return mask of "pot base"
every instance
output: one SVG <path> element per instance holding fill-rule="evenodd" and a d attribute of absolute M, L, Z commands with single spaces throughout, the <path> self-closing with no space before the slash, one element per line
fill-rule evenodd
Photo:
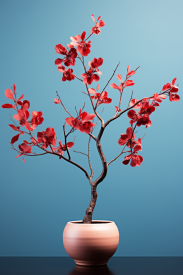
<path fill-rule="evenodd" d="M 107 265 L 107 262 L 109 261 L 101 261 L 103 262 L 99 261 L 82 261 L 74 260 L 76 264 L 76 265 L 83 266 L 103 266 Z"/>

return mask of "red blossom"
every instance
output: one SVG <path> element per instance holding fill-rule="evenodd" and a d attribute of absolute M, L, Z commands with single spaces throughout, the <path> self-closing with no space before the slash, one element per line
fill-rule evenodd
<path fill-rule="evenodd" d="M 133 99 L 131 100 L 129 105 L 132 106 L 139 101 L 137 99 Z M 136 109 L 140 108 L 141 104 L 142 103 L 139 103 L 137 104 L 132 108 Z"/>
<path fill-rule="evenodd" d="M 176 81 L 176 79 L 175 77 L 172 81 L 172 87 L 169 93 L 169 99 L 171 102 L 174 101 L 179 101 L 180 100 L 180 96 L 176 94 L 174 94 L 178 92 L 178 87 L 174 85 Z"/>
<path fill-rule="evenodd" d="M 86 34 L 85 30 L 80 37 L 80 35 L 76 35 L 75 37 L 70 37 L 72 41 L 70 44 L 71 46 L 75 46 L 77 47 L 77 51 L 83 56 L 88 56 L 89 52 L 90 54 L 91 41 L 85 42 L 87 41 L 84 41 Z"/>
<path fill-rule="evenodd" d="M 25 142 L 23 143 L 19 145 L 18 145 L 20 152 L 21 150 L 21 155 L 29 153 L 33 153 L 31 151 L 32 146 L 27 145 Z"/>
<path fill-rule="evenodd" d="M 89 63 L 90 69 L 85 73 L 81 74 L 81 77 L 85 77 L 83 79 L 83 83 L 86 84 L 86 83 L 90 85 L 94 81 L 99 81 L 100 77 L 96 74 L 94 73 L 97 73 L 101 75 L 103 73 L 99 71 L 98 67 L 102 65 L 103 63 L 103 59 L 101 58 L 93 58 L 92 62 L 89 61 Z"/>
<path fill-rule="evenodd" d="M 104 23 L 101 19 L 100 21 L 98 20 L 102 17 L 100 15 L 98 18 L 96 23 L 93 13 L 91 16 L 93 20 L 96 25 L 92 27 L 91 32 L 92 35 L 93 33 L 97 35 L 101 32 L 100 28 L 104 26 L 105 26 L 105 21 Z"/>
<path fill-rule="evenodd" d="M 59 146 L 58 147 L 54 147 L 52 148 L 53 150 L 54 151 L 60 154 L 61 155 L 63 155 L 63 151 L 66 151 L 68 148 L 68 150 L 74 146 L 74 143 L 72 142 L 68 142 L 67 145 L 67 149 L 65 144 L 61 144 L 61 142 L 59 139 Z M 58 158 L 61 159 L 61 156 Z"/>
<path fill-rule="evenodd" d="M 79 117 L 75 118 L 71 117 L 65 119 L 65 122 L 69 125 L 76 129 L 81 131 L 82 132 L 86 132 L 84 133 L 90 134 L 90 130 L 95 124 L 89 121 L 92 120 L 93 120 L 95 116 L 95 114 L 87 114 L 87 112 L 82 112 L 81 114 L 81 108 L 79 112 Z"/>
<path fill-rule="evenodd" d="M 56 134 L 54 130 L 54 128 L 50 128 L 50 127 L 45 130 L 47 131 L 38 132 L 37 135 L 37 141 L 38 143 L 42 143 L 42 148 L 45 149 L 50 145 L 51 145 L 55 146 L 56 142 L 55 136 Z"/>
<path fill-rule="evenodd" d="M 36 129 L 37 126 L 41 124 L 42 124 L 42 123 L 44 120 L 43 116 L 42 118 L 43 113 L 40 111 L 41 112 L 33 111 L 32 114 L 31 124 L 32 124 L 31 128 L 34 129 Z"/>
<path fill-rule="evenodd" d="M 126 156 L 125 157 L 123 162 L 121 162 L 125 165 L 127 165 L 130 161 L 131 160 L 130 166 L 131 165 L 132 167 L 139 166 L 140 166 L 143 160 L 143 157 L 139 155 L 137 155 L 137 152 L 140 150 L 142 150 L 141 143 L 141 139 L 139 139 L 136 146 L 132 149 L 131 154 L 130 154 Z"/>
<path fill-rule="evenodd" d="M 140 127 L 142 125 L 146 125 L 146 127 L 150 127 L 151 125 L 151 121 L 149 117 L 150 114 L 155 111 L 155 106 L 154 108 L 153 104 L 149 105 L 149 101 L 148 103 L 146 100 L 145 98 L 140 104 L 140 109 L 138 113 L 138 114 L 133 110 L 129 110 L 127 114 L 130 119 L 130 124 L 133 125 L 133 123 L 137 122 L 137 126 Z"/>
<path fill-rule="evenodd" d="M 21 109 L 17 110 L 17 113 L 19 113 L 14 115 L 14 117 L 13 115 L 14 119 L 18 120 L 21 126 L 21 127 L 25 126 L 27 130 L 31 131 L 33 130 L 30 126 L 29 122 L 26 120 L 29 118 L 30 114 L 28 110 L 29 106 L 30 106 L 30 102 L 26 100 L 24 100 L 22 104 Z"/>
<path fill-rule="evenodd" d="M 54 100 L 55 105 L 56 104 L 58 104 L 62 101 L 60 99 L 59 101 L 56 97 Z"/>
<path fill-rule="evenodd" d="M 169 94 L 169 99 L 171 102 L 174 101 L 179 101 L 180 100 L 180 96 L 176 94 L 173 94 L 171 91 Z"/>
<path fill-rule="evenodd" d="M 130 165 L 133 167 L 138 166 L 140 166 L 143 160 L 143 157 L 139 155 L 133 154 L 131 154 L 127 156 L 126 155 L 124 161 L 122 162 L 125 166 L 126 165 L 130 162 L 131 159 L 131 161 Z"/>
<path fill-rule="evenodd" d="M 70 81 L 75 79 L 75 76 L 71 73 L 73 73 L 73 69 L 70 68 L 65 71 L 63 73 L 62 81 L 66 81 L 66 80 Z"/>
<path fill-rule="evenodd" d="M 151 100 L 161 103 L 162 101 L 162 99 L 166 99 L 166 95 L 162 94 L 163 95 L 159 95 L 158 93 L 155 93 L 153 98 L 151 98 Z"/>
<path fill-rule="evenodd" d="M 132 127 L 128 127 L 126 131 L 126 134 L 121 134 L 121 136 L 118 141 L 118 144 L 121 146 L 125 144 L 128 140 L 136 138 L 135 137 L 134 133 L 133 135 L 133 131 Z"/>
<path fill-rule="evenodd" d="M 100 96 L 100 93 L 96 93 L 95 89 L 91 88 L 89 88 L 89 92 L 90 94 L 94 94 L 95 95 L 91 96 L 92 99 L 97 100 L 98 100 L 98 104 L 99 105 L 103 103 L 106 104 L 108 104 L 112 102 L 112 99 L 110 98 L 108 98 L 108 93 L 105 91 L 104 90 Z M 100 97 L 99 101 L 98 99 Z"/>
<path fill-rule="evenodd" d="M 116 112 L 121 112 L 121 109 L 117 106 L 115 106 Z"/>
<path fill-rule="evenodd" d="M 58 65 L 62 63 L 62 61 L 65 65 L 66 66 L 74 66 L 76 61 L 75 58 L 77 57 L 77 53 L 75 48 L 71 48 L 68 52 L 67 49 L 60 44 L 59 44 L 55 46 L 55 49 L 58 54 L 61 54 L 66 56 L 62 59 L 58 58 L 55 60 L 55 64 Z"/>

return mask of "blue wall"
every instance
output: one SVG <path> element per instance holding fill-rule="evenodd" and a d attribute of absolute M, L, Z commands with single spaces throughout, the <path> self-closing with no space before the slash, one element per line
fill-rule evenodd
<path fill-rule="evenodd" d="M 86 101 L 86 111 L 93 113 L 88 98 L 80 92 L 85 88 L 81 81 L 62 82 L 60 73 L 53 61 L 60 56 L 55 53 L 54 46 L 59 43 L 64 44 L 70 43 L 70 37 L 86 31 L 88 35 L 93 24 L 91 17 L 92 12 L 97 17 L 101 15 L 106 24 L 99 36 L 92 36 L 91 54 L 86 58 L 87 62 L 95 57 L 101 57 L 105 60 L 101 70 L 103 74 L 99 83 L 102 89 L 120 60 L 119 72 L 124 78 L 128 64 L 133 69 L 141 65 L 133 79 L 136 86 L 126 88 L 123 100 L 122 107 L 126 108 L 133 88 L 135 98 L 141 98 L 160 91 L 165 83 L 170 82 L 175 76 L 179 85 L 181 100 L 176 103 L 165 100 L 151 116 L 152 125 L 149 129 L 140 128 L 137 136 L 142 137 L 146 130 L 146 135 L 142 142 L 142 155 L 144 160 L 141 166 L 133 168 L 122 164 L 123 156 L 110 165 L 107 177 L 98 187 L 98 198 L 93 219 L 115 220 L 120 232 L 120 241 L 116 256 L 183 256 L 183 194 L 182 129 L 183 107 L 182 89 L 183 39 L 182 35 L 183 17 L 183 2 L 178 0 L 130 1 L 53 1 L 1 1 L 0 8 L 1 43 L 1 61 L 0 104 L 11 102 L 4 96 L 4 91 L 16 83 L 18 96 L 24 95 L 31 102 L 30 111 L 42 111 L 45 121 L 35 132 L 44 130 L 48 127 L 54 127 L 58 139 L 64 142 L 62 127 L 67 114 L 60 105 L 54 105 L 54 99 L 58 91 L 64 103 L 71 113 L 75 113 L 74 107 L 81 108 Z M 83 172 L 70 164 L 53 156 L 27 157 L 24 164 L 21 158 L 16 159 L 16 152 L 10 149 L 10 141 L 15 132 L 7 125 L 11 123 L 9 112 L 13 117 L 14 111 L 0 108 L 1 126 L 1 148 L 0 219 L 0 256 L 66 256 L 62 241 L 62 233 L 67 221 L 82 220 L 90 199 L 90 186 Z M 126 114 L 107 128 L 102 140 L 102 145 L 108 162 L 122 150 L 117 141 L 119 137 L 129 126 L 129 120 Z M 87 157 L 73 152 L 72 149 L 87 153 L 87 144 L 88 136 L 78 131 L 71 135 L 69 141 L 73 141 L 76 133 L 75 147 L 70 150 L 73 160 L 78 162 L 89 171 Z M 105 121 L 114 114 L 114 107 L 118 102 L 118 91 L 108 87 L 107 92 L 113 100 L 111 105 L 106 105 L 103 117 Z M 94 169 L 94 178 L 99 177 L 102 166 L 93 141 L 91 161 Z M 78 61 L 75 70 L 77 75 L 83 73 L 81 66 Z M 115 76 L 112 82 L 119 83 Z"/>

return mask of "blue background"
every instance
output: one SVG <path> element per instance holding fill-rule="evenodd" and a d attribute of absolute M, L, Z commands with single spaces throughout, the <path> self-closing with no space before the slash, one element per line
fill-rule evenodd
<path fill-rule="evenodd" d="M 151 116 L 152 126 L 145 130 L 142 126 L 136 136 L 141 138 L 146 131 L 146 135 L 142 142 L 142 155 L 144 160 L 141 166 L 133 168 L 122 164 L 123 156 L 110 165 L 107 177 L 98 187 L 98 198 L 92 219 L 114 220 L 120 230 L 120 241 L 116 256 L 183 256 L 183 200 L 182 123 L 183 111 L 182 90 L 183 38 L 182 34 L 183 18 L 183 0 L 135 1 L 16 1 L 3 0 L 0 5 L 1 47 L 0 62 L 1 74 L 0 89 L 0 105 L 11 102 L 4 96 L 4 91 L 16 83 L 18 96 L 24 95 L 31 102 L 30 111 L 42 111 L 45 121 L 35 132 L 44 130 L 48 127 L 54 127 L 58 140 L 64 141 L 62 127 L 64 120 L 68 115 L 61 106 L 53 104 L 57 90 L 65 106 L 75 116 L 75 105 L 79 111 L 85 101 L 87 113 L 93 113 L 87 96 L 80 92 L 86 87 L 78 80 L 64 83 L 61 79 L 62 75 L 54 64 L 54 60 L 60 56 L 55 53 L 54 46 L 59 43 L 64 44 L 70 43 L 70 37 L 86 31 L 88 35 L 93 24 L 91 17 L 92 12 L 96 19 L 100 14 L 106 24 L 99 35 L 92 35 L 91 54 L 86 58 L 87 62 L 95 57 L 101 57 L 105 60 L 101 70 L 103 74 L 99 83 L 102 90 L 120 60 L 120 65 L 118 71 L 125 79 L 126 69 L 129 64 L 133 70 L 141 65 L 133 79 L 136 86 L 126 88 L 123 99 L 122 108 L 126 108 L 133 88 L 135 98 L 139 99 L 159 92 L 166 83 L 176 77 L 181 101 L 171 103 L 167 98 Z M 14 111 L 0 108 L 1 126 L 1 145 L 0 222 L 0 256 L 66 256 L 62 241 L 62 233 L 67 221 L 82 220 L 90 199 L 90 186 L 83 172 L 55 156 L 27 157 L 24 164 L 21 158 L 15 159 L 17 153 L 9 148 L 11 137 L 16 134 L 7 124 L 11 124 L 9 113 L 13 116 Z M 120 134 L 125 132 L 129 124 L 129 117 L 125 114 L 107 128 L 101 142 L 108 162 L 121 151 L 118 141 Z M 76 133 L 75 146 L 70 151 L 73 160 L 79 163 L 89 171 L 87 157 L 73 152 L 73 149 L 87 153 L 88 136 L 77 131 L 67 140 L 72 142 Z M 118 104 L 119 93 L 108 86 L 107 91 L 113 102 L 105 107 L 103 117 L 105 121 L 114 114 L 114 106 Z M 94 169 L 94 179 L 101 173 L 102 166 L 93 140 L 91 161 Z M 74 70 L 78 77 L 83 71 L 78 60 Z M 119 85 L 116 75 L 112 81 Z M 71 128 L 67 125 L 66 132 Z M 96 88 L 96 83 L 90 87 Z M 99 113 L 103 110 L 100 105 Z M 99 128 L 94 131 L 95 136 Z M 24 137 L 17 144 L 21 143 Z"/>

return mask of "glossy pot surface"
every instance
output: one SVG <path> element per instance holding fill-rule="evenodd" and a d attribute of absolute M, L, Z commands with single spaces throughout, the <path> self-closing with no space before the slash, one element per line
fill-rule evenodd
<path fill-rule="evenodd" d="M 118 246 L 119 240 L 119 233 L 118 229 L 116 225 L 113 221 L 103 221 L 95 220 L 90 224 L 85 224 L 81 221 L 76 221 L 68 222 L 65 227 L 63 233 L 63 242 L 65 249 L 69 256 L 73 258 L 77 265 L 84 265 L 88 266 L 97 265 L 106 265 L 108 261 L 112 256 L 115 252 Z"/>

